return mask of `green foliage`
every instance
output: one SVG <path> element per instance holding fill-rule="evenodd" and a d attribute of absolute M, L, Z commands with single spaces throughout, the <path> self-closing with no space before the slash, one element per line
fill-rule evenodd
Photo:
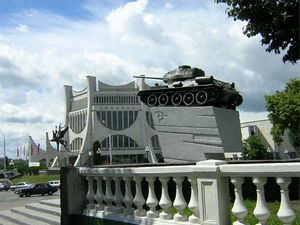
<path fill-rule="evenodd" d="M 286 53 L 283 57 L 284 62 L 288 61 L 294 63 L 299 59 L 299 0 L 259 0 L 251 1 L 229 0 L 216 0 L 217 3 L 225 3 L 230 7 L 226 10 L 229 17 L 233 17 L 234 20 L 246 21 L 247 23 L 246 27 L 244 27 L 244 34 L 250 37 L 260 34 L 262 38 L 261 41 L 262 45 L 267 45 L 266 51 L 270 52 L 274 51 L 277 55 L 283 50 L 287 49 Z"/>
<path fill-rule="evenodd" d="M 60 175 L 32 175 L 30 176 L 24 176 L 18 177 L 14 179 L 10 180 L 15 184 L 19 182 L 36 183 L 43 183 L 47 182 L 51 180 L 60 180 Z"/>
<path fill-rule="evenodd" d="M 300 79 L 292 79 L 286 86 L 283 91 L 278 91 L 273 95 L 265 96 L 266 102 L 266 109 L 270 112 L 268 116 L 273 126 L 271 130 L 271 133 L 275 142 L 279 145 L 283 142 L 282 137 L 286 129 L 290 130 L 289 131 L 289 136 L 291 144 L 295 147 L 296 150 L 300 151 L 300 90 Z"/>
<path fill-rule="evenodd" d="M 261 142 L 259 138 L 255 135 L 248 137 L 245 141 L 244 139 L 243 150 L 242 155 L 244 159 L 253 160 L 265 159 L 267 153 L 267 149 L 266 148 Z"/>

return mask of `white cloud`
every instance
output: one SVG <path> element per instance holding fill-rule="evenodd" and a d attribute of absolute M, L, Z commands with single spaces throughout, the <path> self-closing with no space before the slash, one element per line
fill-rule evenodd
<path fill-rule="evenodd" d="M 39 139 L 44 138 L 44 134 L 64 119 L 64 95 L 63 84 L 72 85 L 77 91 L 84 88 L 86 75 L 96 76 L 100 80 L 115 85 L 130 82 L 133 75 L 145 74 L 151 76 L 161 76 L 166 72 L 175 68 L 179 65 L 184 64 L 202 68 L 207 74 L 224 81 L 236 83 L 236 88 L 243 94 L 244 102 L 240 108 L 242 122 L 251 119 L 265 119 L 267 114 L 264 110 L 264 95 L 272 93 L 283 88 L 289 79 L 299 74 L 299 65 L 282 64 L 280 56 L 266 53 L 259 41 L 259 37 L 249 39 L 242 35 L 242 28 L 245 24 L 226 18 L 225 7 L 207 2 L 204 8 L 187 8 L 180 10 L 175 1 L 164 3 L 158 8 L 151 7 L 151 2 L 144 0 L 128 2 L 119 7 L 111 9 L 103 9 L 101 3 L 97 1 L 88 2 L 84 7 L 93 13 L 89 19 L 73 20 L 49 12 L 32 10 L 14 16 L 17 25 L 3 27 L 3 32 L 0 36 L 0 93 L 5 93 L 0 96 L 0 123 L 4 125 L 0 128 L 12 137 L 25 136 L 29 133 L 35 138 Z M 21 36 L 20 32 L 28 32 Z M 12 144 L 11 151 L 15 149 Z"/>
<path fill-rule="evenodd" d="M 169 9 L 173 9 L 174 6 L 169 2 L 167 2 L 166 4 L 165 2 L 164 8 L 168 10 Z"/>
<path fill-rule="evenodd" d="M 29 30 L 28 26 L 23 24 L 19 24 L 19 25 L 17 28 L 16 26 L 16 30 L 22 33 L 27 33 Z"/>

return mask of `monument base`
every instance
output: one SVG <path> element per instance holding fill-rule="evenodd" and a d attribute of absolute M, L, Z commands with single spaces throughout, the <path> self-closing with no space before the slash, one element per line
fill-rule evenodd
<path fill-rule="evenodd" d="M 242 151 L 242 141 L 239 116 L 238 112 L 234 110 L 219 108 L 211 106 L 205 107 L 152 107 L 151 111 L 165 162 L 175 163 L 194 162 L 210 159 L 224 159 L 224 152 L 234 152 L 238 153 Z"/>

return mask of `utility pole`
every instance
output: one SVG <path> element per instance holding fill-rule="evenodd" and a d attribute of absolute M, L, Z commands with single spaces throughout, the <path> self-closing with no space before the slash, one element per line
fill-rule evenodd
<path fill-rule="evenodd" d="M 5 141 L 5 134 L 4 133 L 0 131 L 0 133 L 3 137 L 3 147 L 4 151 L 3 149 L 4 153 L 4 168 L 3 173 L 5 181 L 6 183 L 6 156 Z"/>

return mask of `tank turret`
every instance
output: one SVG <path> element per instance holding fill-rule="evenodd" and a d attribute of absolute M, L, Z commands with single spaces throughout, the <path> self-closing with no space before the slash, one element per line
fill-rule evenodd
<path fill-rule="evenodd" d="M 178 69 L 170 71 L 164 75 L 162 80 L 166 83 L 168 84 L 177 81 L 182 81 L 190 79 L 194 79 L 197 77 L 201 77 L 205 76 L 205 75 L 204 71 L 198 68 L 191 68 L 191 67 L 187 65 L 182 65 L 184 66 L 179 66 Z"/>
<path fill-rule="evenodd" d="M 137 93 L 141 101 L 150 107 L 159 106 L 211 106 L 234 109 L 241 104 L 243 100 L 241 95 L 236 91 L 234 83 L 227 83 L 216 79 L 212 76 L 205 76 L 204 71 L 198 68 L 192 68 L 189 66 L 183 65 L 185 66 L 179 66 L 178 69 L 170 71 L 163 76 L 163 78 L 142 76 L 144 78 L 161 80 L 168 85 L 158 84 L 147 90 L 142 90 Z"/>

